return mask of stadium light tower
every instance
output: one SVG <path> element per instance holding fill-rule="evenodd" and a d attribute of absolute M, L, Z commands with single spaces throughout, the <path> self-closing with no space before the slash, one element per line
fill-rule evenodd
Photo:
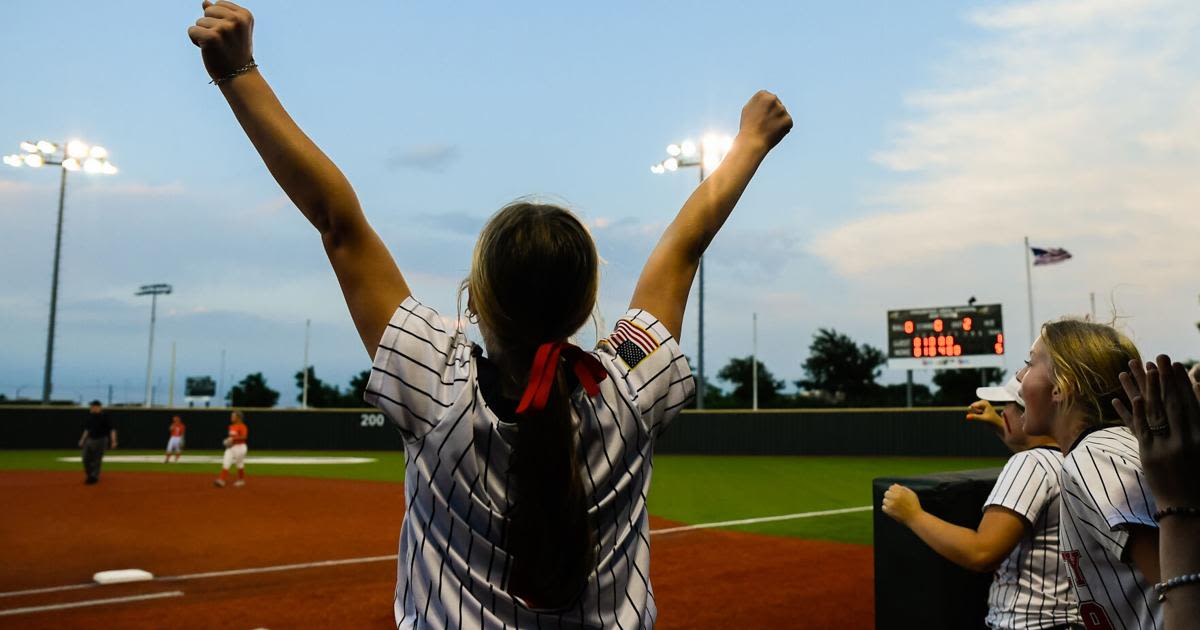
<path fill-rule="evenodd" d="M 662 161 L 649 167 L 652 173 L 659 174 L 676 171 L 680 168 L 698 167 L 700 184 L 704 182 L 706 176 L 718 167 L 732 147 L 733 138 L 727 135 L 711 133 L 704 136 L 699 144 L 689 139 L 677 144 L 668 145 L 666 149 L 668 157 Z M 705 286 L 704 261 L 703 255 L 699 261 L 698 277 L 698 350 L 697 354 L 699 379 L 697 385 L 697 408 L 703 409 L 706 390 L 704 350 L 704 290 Z"/>
<path fill-rule="evenodd" d="M 135 295 L 139 296 L 148 295 L 152 296 L 152 306 L 150 323 L 149 344 L 147 367 L 145 399 L 145 406 L 150 408 L 152 401 L 152 391 L 151 384 L 154 331 L 156 316 L 156 306 L 157 296 L 169 294 L 172 292 L 172 285 L 160 283 L 158 284 L 142 285 Z"/>
<path fill-rule="evenodd" d="M 109 162 L 107 150 L 99 146 L 90 146 L 78 140 L 57 144 L 42 140 L 36 142 L 20 142 L 21 153 L 6 155 L 1 159 L 7 166 L 38 168 L 49 165 L 60 167 L 60 183 L 48 331 L 42 395 L 42 404 L 48 404 L 51 399 L 53 354 L 62 232 L 63 213 L 67 172 L 81 170 L 85 173 L 111 175 L 117 173 L 117 168 Z"/>

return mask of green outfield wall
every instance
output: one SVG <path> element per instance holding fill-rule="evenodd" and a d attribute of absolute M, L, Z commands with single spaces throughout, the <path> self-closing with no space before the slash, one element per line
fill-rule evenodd
<path fill-rule="evenodd" d="M 1009 454 L 989 428 L 965 421 L 961 408 L 922 408 L 918 409 L 842 409 L 738 411 L 685 411 L 659 438 L 657 452 L 665 454 L 994 456 Z M 299 410 L 295 409 L 244 409 L 251 448 L 301 450 L 392 450 L 402 448 L 401 437 L 376 409 Z M 230 417 L 228 409 L 112 408 L 107 411 L 117 424 L 121 448 L 154 449 L 165 447 L 171 415 L 180 414 L 187 426 L 186 447 L 198 449 L 219 449 Z M 70 448 L 78 442 L 87 410 L 81 407 L 0 406 L 0 449 Z"/>

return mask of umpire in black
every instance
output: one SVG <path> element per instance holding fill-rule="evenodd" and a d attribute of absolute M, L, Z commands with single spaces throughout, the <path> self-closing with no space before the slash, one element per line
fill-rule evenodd
<path fill-rule="evenodd" d="M 86 476 L 85 483 L 90 485 L 98 483 L 103 456 L 106 448 L 117 448 L 117 433 L 116 428 L 108 414 L 103 411 L 100 401 L 94 399 L 90 404 L 90 408 L 79 443 L 82 450 L 82 460 Z"/>

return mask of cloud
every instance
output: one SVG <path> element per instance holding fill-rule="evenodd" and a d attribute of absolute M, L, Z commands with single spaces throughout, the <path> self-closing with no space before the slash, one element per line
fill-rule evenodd
<path fill-rule="evenodd" d="M 970 15 L 971 21 L 983 27 L 995 29 L 1049 29 L 1082 28 L 1104 21 L 1118 22 L 1140 15 L 1156 5 L 1169 5 L 1169 3 L 1140 0 L 1091 0 L 1084 2 L 1069 0 L 1054 0 L 1014 3 L 1009 5 L 978 10 Z"/>
<path fill-rule="evenodd" d="M 386 161 L 391 168 L 408 168 L 439 173 L 444 171 L 461 157 L 460 152 L 457 146 L 443 143 L 431 143 L 410 147 L 397 151 Z"/>
<path fill-rule="evenodd" d="M 83 184 L 75 183 L 68 183 L 68 194 L 72 193 L 76 185 L 81 192 L 91 195 L 125 199 L 136 198 L 159 199 L 180 196 L 187 192 L 182 183 L 174 182 L 163 184 L 151 184 L 143 182 L 110 182 L 91 180 L 85 180 Z"/>
<path fill-rule="evenodd" d="M 415 218 L 422 224 L 453 235 L 473 238 L 477 237 L 488 217 L 479 215 L 463 212 L 442 212 L 438 213 L 418 213 Z"/>
<path fill-rule="evenodd" d="M 1016 3 L 974 13 L 969 18 L 992 37 L 948 62 L 940 86 L 915 92 L 906 99 L 912 115 L 897 125 L 890 144 L 872 157 L 897 177 L 863 200 L 867 216 L 821 233 L 808 247 L 843 274 L 857 277 L 887 269 L 917 269 L 940 265 L 985 248 L 1012 245 L 1028 234 L 1041 244 L 1069 247 L 1082 242 L 1107 243 L 1107 250 L 1082 264 L 1099 277 L 1142 264 L 1147 251 L 1178 265 L 1164 282 L 1181 280 L 1196 267 L 1200 216 L 1194 210 L 1200 198 L 1200 74 L 1195 67 L 1200 6 L 1190 2 L 1107 0 L 1085 3 L 1053 1 Z"/>

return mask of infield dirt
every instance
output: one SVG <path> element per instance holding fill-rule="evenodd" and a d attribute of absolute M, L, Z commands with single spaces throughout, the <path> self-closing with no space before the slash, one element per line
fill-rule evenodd
<path fill-rule="evenodd" d="M 233 576 L 170 581 L 161 577 L 394 554 L 403 512 L 403 490 L 400 484 L 311 478 L 249 477 L 246 488 L 214 489 L 208 475 L 106 472 L 97 486 L 83 486 L 81 472 L 4 472 L 0 474 L 0 504 L 6 506 L 0 521 L 0 593 L 89 582 L 95 571 L 136 567 L 154 573 L 161 580 L 0 598 L 0 610 L 183 590 L 180 597 L 5 616 L 0 616 L 0 628 L 200 628 L 393 627 L 391 606 L 396 564 L 391 560 Z M 870 628 L 873 624 L 871 547 L 715 530 L 696 530 L 653 537 L 651 574 L 659 609 L 659 628 Z M 651 530 L 679 524 L 651 517 Z"/>

